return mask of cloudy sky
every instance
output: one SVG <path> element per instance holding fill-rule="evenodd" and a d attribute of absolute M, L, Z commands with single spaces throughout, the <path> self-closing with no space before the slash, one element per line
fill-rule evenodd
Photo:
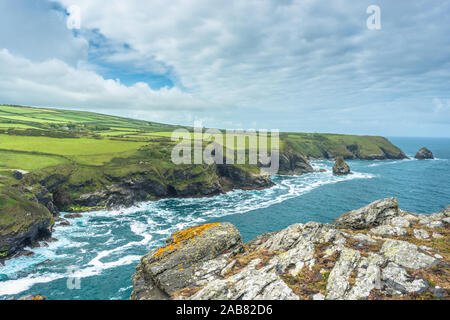
<path fill-rule="evenodd" d="M 198 119 L 207 127 L 273 129 L 285 131 L 330 132 L 395 136 L 450 136 L 450 1 L 406 0 L 226 0 L 57 0 L 1 0 L 0 5 L 0 103 L 79 109 L 128 116 L 146 120 L 191 125 Z M 365 11 L 371 4 L 381 8 L 381 30 L 369 30 L 366 22 L 370 15 Z M 67 28 L 68 8 L 74 4 L 81 9 L 80 29 Z"/>

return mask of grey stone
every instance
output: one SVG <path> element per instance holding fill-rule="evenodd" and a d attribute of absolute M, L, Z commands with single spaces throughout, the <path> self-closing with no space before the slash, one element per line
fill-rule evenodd
<path fill-rule="evenodd" d="M 430 238 L 430 237 L 427 231 L 422 229 L 414 229 L 413 233 L 416 238 L 420 239 L 424 239 L 426 240 Z"/>
<path fill-rule="evenodd" d="M 394 217 L 398 216 L 398 203 L 396 198 L 388 198 L 380 200 L 374 202 L 365 207 L 345 213 L 341 216 L 335 220 L 335 225 L 339 228 L 364 229 L 377 226 L 385 223 Z"/>
<path fill-rule="evenodd" d="M 387 267 L 382 271 L 382 279 L 387 286 L 396 294 L 418 293 L 422 292 L 428 288 L 428 284 L 422 279 L 415 279 L 408 275 L 408 274 L 404 268 L 402 268 L 394 263 L 389 263 Z"/>
<path fill-rule="evenodd" d="M 408 242 L 399 240 L 387 239 L 384 243 L 381 249 L 381 253 L 386 257 L 386 259 L 406 268 L 417 269 L 424 269 L 430 267 L 435 264 L 437 260 L 431 256 L 430 256 L 419 251 L 417 246 Z"/>
<path fill-rule="evenodd" d="M 370 229 L 371 233 L 383 236 L 403 236 L 407 235 L 407 230 L 403 228 L 399 227 L 394 227 L 390 225 L 383 225 Z"/>
<path fill-rule="evenodd" d="M 350 289 L 350 285 L 348 281 L 350 275 L 357 266 L 360 258 L 360 253 L 356 250 L 345 248 L 341 251 L 338 261 L 335 264 L 330 274 L 328 279 L 328 283 L 326 288 L 328 292 L 326 298 L 328 300 L 337 300 L 344 299 L 345 295 L 348 291 Z"/>

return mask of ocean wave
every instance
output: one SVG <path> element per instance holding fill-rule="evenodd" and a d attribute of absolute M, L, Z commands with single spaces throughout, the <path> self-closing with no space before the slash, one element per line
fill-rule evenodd
<path fill-rule="evenodd" d="M 166 238 L 172 233 L 194 225 L 204 223 L 207 219 L 236 214 L 240 214 L 274 205 L 309 192 L 322 186 L 357 179 L 369 179 L 376 176 L 372 174 L 359 172 L 346 176 L 333 176 L 331 170 L 332 162 L 323 161 L 313 163 L 314 169 L 326 169 L 326 172 L 316 172 L 300 176 L 273 176 L 275 186 L 268 189 L 248 191 L 237 190 L 210 198 L 172 199 L 140 203 L 130 208 L 117 210 L 103 210 L 85 213 L 81 218 L 74 219 L 72 225 L 65 227 L 56 227 L 54 235 L 59 241 L 49 244 L 48 248 L 33 248 L 34 256 L 17 258 L 6 262 L 6 266 L 1 268 L 0 272 L 6 279 L 0 282 L 0 296 L 17 294 L 30 289 L 33 285 L 50 282 L 71 276 L 81 278 L 99 275 L 106 270 L 136 263 L 144 253 L 163 244 Z M 48 259 L 55 260 L 59 263 L 46 264 L 44 268 L 33 268 L 33 266 Z M 67 274 L 65 268 L 73 265 L 84 266 L 71 275 Z M 142 237 L 138 240 L 130 241 L 130 238 Z"/>

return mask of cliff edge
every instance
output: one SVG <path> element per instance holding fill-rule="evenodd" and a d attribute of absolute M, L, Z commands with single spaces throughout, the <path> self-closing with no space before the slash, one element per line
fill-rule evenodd
<path fill-rule="evenodd" d="M 278 232 L 266 233 L 247 243 L 242 243 L 240 234 L 234 226 L 228 223 L 215 223 L 198 226 L 177 232 L 168 239 L 166 245 L 149 253 L 142 258 L 133 277 L 133 291 L 130 299 L 242 299 L 246 300 L 261 299 L 312 299 L 343 300 L 368 299 L 448 299 L 450 291 L 450 247 L 449 243 L 450 225 L 450 205 L 439 212 L 430 215 L 410 213 L 399 209 L 397 199 L 389 198 L 376 201 L 363 208 L 345 213 L 331 224 L 325 224 L 313 222 L 292 225 Z"/>

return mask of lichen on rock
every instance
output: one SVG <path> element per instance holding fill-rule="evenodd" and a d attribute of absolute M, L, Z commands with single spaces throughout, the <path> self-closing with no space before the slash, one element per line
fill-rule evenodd
<path fill-rule="evenodd" d="M 432 215 L 415 214 L 400 210 L 396 198 L 388 198 L 373 202 L 366 207 L 345 213 L 332 224 L 326 224 L 314 222 L 294 224 L 278 232 L 266 233 L 247 243 L 242 243 L 239 232 L 230 223 L 208 224 L 194 227 L 174 233 L 163 247 L 155 250 L 143 257 L 134 274 L 132 299 L 235 299 L 254 300 L 263 299 L 276 300 L 305 299 L 324 300 L 389 299 L 448 299 L 450 291 L 450 245 L 448 239 L 450 235 L 448 219 L 450 212 L 449 207 Z"/>

